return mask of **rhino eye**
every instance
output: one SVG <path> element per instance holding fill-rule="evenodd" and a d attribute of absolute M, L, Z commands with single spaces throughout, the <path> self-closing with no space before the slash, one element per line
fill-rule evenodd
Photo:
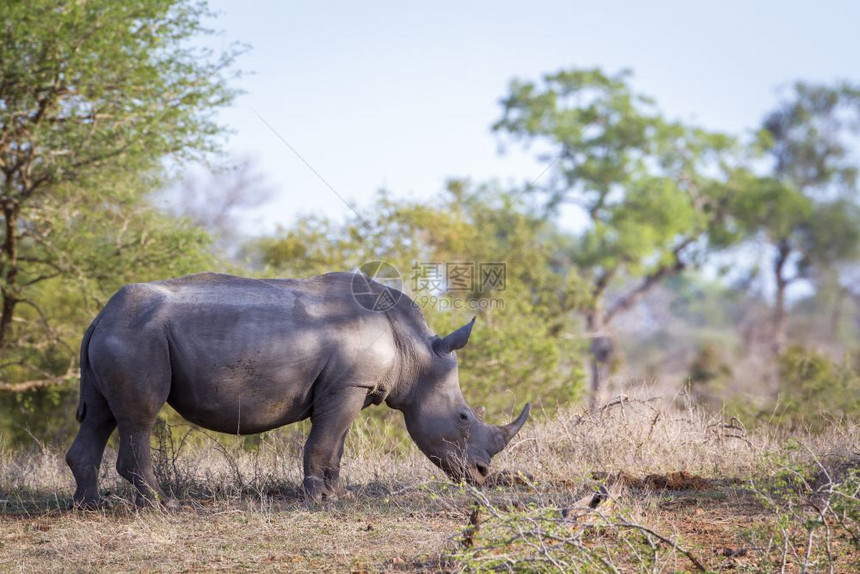
<path fill-rule="evenodd" d="M 469 417 L 467 413 L 465 412 L 461 412 L 459 416 L 460 420 L 463 421 L 468 421 L 469 419 Z"/>

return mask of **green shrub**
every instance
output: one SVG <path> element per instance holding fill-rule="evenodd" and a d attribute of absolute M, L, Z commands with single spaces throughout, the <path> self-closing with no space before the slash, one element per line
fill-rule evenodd
<path fill-rule="evenodd" d="M 691 393 L 697 402 L 706 407 L 717 409 L 723 404 L 719 396 L 727 381 L 732 375 L 732 371 L 720 352 L 716 344 L 710 341 L 706 341 L 701 345 L 697 354 L 690 366 L 688 376 Z"/>
<path fill-rule="evenodd" d="M 792 346 L 779 357 L 778 364 L 780 384 L 778 402 L 774 410 L 777 422 L 793 427 L 802 425 L 816 431 L 831 421 L 858 416 L 860 412 L 860 377 L 851 361 L 845 360 L 839 363 L 833 361 L 823 354 L 800 346 Z"/>

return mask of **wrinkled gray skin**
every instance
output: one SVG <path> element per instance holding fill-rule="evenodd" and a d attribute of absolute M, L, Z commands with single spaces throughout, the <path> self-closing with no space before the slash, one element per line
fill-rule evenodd
<path fill-rule="evenodd" d="M 333 273 L 304 280 L 259 280 L 206 273 L 159 282 L 127 285 L 114 295 L 86 332 L 81 347 L 81 393 L 77 416 L 81 428 L 66 457 L 76 479 L 75 503 L 87 507 L 98 503 L 97 476 L 106 443 L 114 428 L 119 428 L 118 472 L 137 487 L 139 505 L 164 499 L 153 473 L 149 438 L 159 410 L 167 402 L 186 419 L 206 429 L 235 434 L 257 433 L 309 418 L 313 425 L 304 450 L 304 490 L 311 499 L 337 498 L 339 470 L 346 432 L 363 407 L 383 402 L 402 412 L 410 435 L 422 451 L 453 479 L 482 484 L 493 456 L 503 449 L 528 418 L 528 404 L 516 421 L 500 427 L 483 423 L 465 402 L 459 386 L 456 350 L 466 345 L 474 321 L 441 339 L 431 331 L 417 307 L 404 295 L 386 312 L 371 311 L 372 298 L 388 288 L 351 273 Z M 365 295 L 354 295 L 354 280 L 365 281 Z"/>

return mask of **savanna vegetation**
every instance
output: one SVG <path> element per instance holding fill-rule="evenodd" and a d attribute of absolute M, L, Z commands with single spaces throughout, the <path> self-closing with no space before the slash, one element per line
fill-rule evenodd
<path fill-rule="evenodd" d="M 450 483 L 400 431 L 400 425 L 360 420 L 349 435 L 342 473 L 352 498 L 323 504 L 310 504 L 301 495 L 301 452 L 307 427 L 303 424 L 266 433 L 254 448 L 233 437 L 215 436 L 183 424 L 162 427 L 153 445 L 159 481 L 182 502 L 180 511 L 135 508 L 132 488 L 106 464 L 102 484 L 109 504 L 96 511 L 77 512 L 65 510 L 74 485 L 60 450 L 43 445 L 31 450 L 0 451 L 0 488 L 4 493 L 0 531 L 0 569 L 14 572 L 209 571 L 213 570 L 399 572 L 525 571 L 534 572 L 855 572 L 860 564 L 860 485 L 856 458 L 857 424 L 831 425 L 823 432 L 782 432 L 764 425 L 748 430 L 738 421 L 707 413 L 682 398 L 672 404 L 628 397 L 595 410 L 566 408 L 526 426 L 497 462 L 492 483 L 480 489 Z"/>
<path fill-rule="evenodd" d="M 166 0 L 61 2 L 38 0 L 0 3 L 0 528 L 0 565 L 5 571 L 265 569 L 693 571 L 853 571 L 860 559 L 860 486 L 857 419 L 860 409 L 860 203 L 856 141 L 860 124 L 860 84 L 794 82 L 758 124 L 741 133 L 724 133 L 683 122 L 636 89 L 632 73 L 574 68 L 511 82 L 492 128 L 503 146 L 533 151 L 547 169 L 521 186 L 452 178 L 432 200 L 400 199 L 385 191 L 344 220 L 311 213 L 267 236 L 242 236 L 235 221 L 242 206 L 264 204 L 270 194 L 248 163 L 214 173 L 204 184 L 192 166 L 228 164 L 226 130 L 216 113 L 240 94 L 239 45 L 217 53 L 200 47 L 210 15 L 204 1 Z M 483 490 L 445 483 L 407 439 L 397 413 L 371 408 L 349 440 L 343 475 L 355 499 L 321 507 L 299 497 L 303 425 L 243 439 L 205 434 L 165 411 L 156 442 L 159 479 L 184 507 L 176 513 L 134 509 L 108 454 L 102 474 L 111 505 L 93 514 L 66 511 L 74 485 L 61 457 L 74 435 L 80 337 L 92 318 L 120 285 L 210 270 L 258 276 L 303 277 L 335 270 L 378 270 L 385 261 L 437 332 L 449 332 L 476 314 L 480 319 L 467 348 L 458 354 L 466 400 L 499 421 L 527 399 L 540 411 L 501 460 L 494 486 Z"/>

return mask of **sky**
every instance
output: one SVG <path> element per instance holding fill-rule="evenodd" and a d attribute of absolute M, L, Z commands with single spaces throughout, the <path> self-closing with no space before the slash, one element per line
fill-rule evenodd
<path fill-rule="evenodd" d="M 669 117 L 738 134 L 751 130 L 778 101 L 778 91 L 798 79 L 823 82 L 860 78 L 860 1 L 747 1 L 553 2 L 375 2 L 371 3 L 210 0 L 210 6 L 221 14 L 212 24 L 224 32 L 215 47 L 235 41 L 251 46 L 237 64 L 248 73 L 236 85 L 246 93 L 219 117 L 234 132 L 226 145 L 230 156 L 252 159 L 274 195 L 264 207 L 243 215 L 247 231 L 266 234 L 310 214 L 342 219 L 354 209 L 368 208 L 378 190 L 431 203 L 452 176 L 515 185 L 536 179 L 543 169 L 530 151 L 514 144 L 500 154 L 500 138 L 489 129 L 502 113 L 499 102 L 513 78 L 537 80 L 544 74 L 567 68 L 599 67 L 611 73 L 630 68 L 636 90 L 652 97 Z"/>

